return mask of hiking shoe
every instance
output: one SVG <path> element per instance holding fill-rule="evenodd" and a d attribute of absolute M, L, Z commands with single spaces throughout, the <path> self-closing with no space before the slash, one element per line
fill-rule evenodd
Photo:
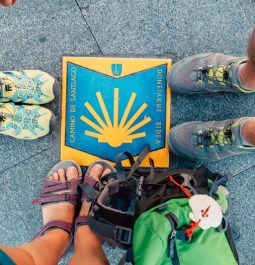
<path fill-rule="evenodd" d="M 36 70 L 24 70 L 22 71 L 16 71 L 0 72 L 0 102 L 8 102 L 8 101 L 25 103 L 32 104 L 44 104 L 49 102 L 53 100 L 59 94 L 58 83 L 55 78 L 48 74 L 42 71 Z"/>
<path fill-rule="evenodd" d="M 213 161 L 243 153 L 255 152 L 255 148 L 245 141 L 241 134 L 242 127 L 250 118 L 239 118 L 230 120 L 202 122 L 197 121 L 193 122 L 187 122 L 176 126 L 171 129 L 168 135 L 168 142 L 170 150 L 174 154 L 188 159 L 208 161 Z"/>
<path fill-rule="evenodd" d="M 244 63 L 249 59 L 245 58 L 235 57 L 217 53 L 204 53 L 185 58 L 173 65 L 173 66 L 169 72 L 167 78 L 168 84 L 172 90 L 178 93 L 193 94 L 199 94 L 213 92 L 246 92 L 244 93 L 254 92 L 255 90 L 250 90 L 241 84 L 238 69 L 239 65 Z"/>
<path fill-rule="evenodd" d="M 13 103 L 0 103 L 0 134 L 8 135 L 20 139 L 27 139 L 32 140 L 44 136 L 49 133 L 53 126 L 55 125 L 56 121 L 55 115 L 49 110 L 45 108 L 40 106 L 30 105 L 16 105 Z"/>

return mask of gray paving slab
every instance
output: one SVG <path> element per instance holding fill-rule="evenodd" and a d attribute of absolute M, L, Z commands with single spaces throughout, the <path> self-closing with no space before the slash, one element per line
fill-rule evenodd
<path fill-rule="evenodd" d="M 0 192 L 1 196 L 0 213 L 1 211 L 0 219 L 1 227 L 0 240 L 1 244 L 6 244 L 10 246 L 15 246 L 22 243 L 28 242 L 40 227 L 42 223 L 41 210 L 38 205 L 34 206 L 31 203 L 33 198 L 36 198 L 39 194 L 42 181 L 49 170 L 59 159 L 59 152 L 58 154 L 53 146 L 28 159 L 26 159 L 15 165 L 7 169 L 1 171 L 0 176 Z"/>
<path fill-rule="evenodd" d="M 41 1 L 37 4 L 32 1 L 23 0 L 14 7 L 7 9 L 1 8 L 1 23 L 6 26 L 0 29 L 1 35 L 0 44 L 2 48 L 1 55 L 1 68 L 15 67 L 18 69 L 21 67 L 37 67 L 46 62 L 54 60 L 59 63 L 60 59 L 63 54 L 70 54 L 83 55 L 98 52 L 97 48 L 80 11 L 78 6 L 72 1 L 47 1 L 49 2 Z"/>
<path fill-rule="evenodd" d="M 178 58 L 191 54 L 208 51 L 214 51 L 223 52 L 231 54 L 238 54 L 243 53 L 246 45 L 246 41 L 250 27 L 247 18 L 240 8 L 239 1 L 226 1 L 222 0 L 216 1 L 208 1 L 204 0 L 198 1 L 180 1 L 168 0 L 156 1 L 152 0 L 146 1 L 139 1 L 135 0 L 127 1 L 123 0 L 119 1 L 101 0 L 100 2 L 92 0 L 79 0 L 82 11 L 100 47 L 105 54 L 173 54 Z"/>
<path fill-rule="evenodd" d="M 255 10 L 254 1 L 252 0 L 242 0 L 244 1 L 239 1 L 241 9 L 242 9 L 245 15 L 246 16 L 250 26 L 252 29 L 255 25 L 255 19 L 254 14 Z"/>

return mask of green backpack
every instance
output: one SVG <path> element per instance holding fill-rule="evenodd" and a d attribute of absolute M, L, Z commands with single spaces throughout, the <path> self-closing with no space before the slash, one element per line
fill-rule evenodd
<path fill-rule="evenodd" d="M 191 240 L 183 236 L 183 227 L 188 227 L 191 220 L 188 215 L 190 209 L 188 199 L 173 199 L 159 206 L 155 207 L 141 215 L 136 222 L 133 231 L 133 248 L 134 264 L 159 265 L 237 265 L 238 261 L 231 237 L 229 238 L 229 231 L 225 232 L 218 229 L 213 228 L 206 230 L 198 229 L 194 231 Z"/>
<path fill-rule="evenodd" d="M 147 187 L 147 199 L 143 201 L 138 202 L 137 208 L 140 215 L 136 221 L 133 230 L 132 246 L 133 260 L 134 264 L 139 265 L 235 265 L 239 264 L 237 252 L 234 245 L 229 224 L 223 214 L 221 224 L 217 227 L 213 227 L 203 230 L 198 224 L 193 222 L 190 217 L 192 210 L 189 203 L 189 199 L 186 193 L 190 193 L 190 197 L 200 194 L 213 197 L 222 210 L 224 215 L 227 210 L 228 206 L 226 198 L 226 189 L 219 184 L 225 185 L 228 177 L 220 174 L 215 174 L 203 167 L 196 170 L 182 170 L 168 171 L 151 180 L 146 181 L 151 183 Z M 164 200 L 166 201 L 150 209 L 150 206 Z M 172 189 L 173 194 L 169 200 L 165 199 Z M 173 183 L 169 180 L 170 174 L 175 179 Z M 206 207 L 204 210 L 206 216 L 206 209 L 210 214 L 210 208 Z M 191 181 L 186 182 L 185 177 Z"/>
<path fill-rule="evenodd" d="M 151 159 L 151 171 L 147 173 L 138 170 L 141 162 L 151 150 L 146 146 L 135 161 L 129 153 L 125 152 L 118 155 L 116 161 L 116 171 L 100 178 L 98 192 L 92 192 L 87 186 L 81 187 L 93 203 L 88 218 L 88 223 L 92 231 L 113 247 L 117 246 L 127 250 L 127 255 L 119 262 L 124 265 L 125 261 L 138 265 L 239 265 L 238 257 L 231 234 L 230 227 L 224 215 L 228 208 L 225 185 L 229 177 L 219 173 L 213 173 L 203 166 L 195 170 L 181 169 L 165 171 L 161 173 L 154 172 L 153 163 Z M 130 172 L 124 171 L 121 161 L 123 156 L 128 157 L 131 165 Z M 203 230 L 208 225 L 206 215 L 210 216 L 213 227 Z M 209 200 L 213 201 L 211 205 L 202 205 Z M 196 209 L 197 205 L 203 206 L 200 214 L 200 208 Z M 203 218 L 197 219 L 202 214 Z"/>

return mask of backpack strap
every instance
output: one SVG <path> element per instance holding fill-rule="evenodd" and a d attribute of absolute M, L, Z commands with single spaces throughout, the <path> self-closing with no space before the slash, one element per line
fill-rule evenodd
<path fill-rule="evenodd" d="M 105 186 L 98 197 L 96 201 L 91 209 L 89 216 L 88 223 L 92 231 L 104 238 L 111 239 L 115 242 L 119 242 L 116 245 L 124 249 L 130 246 L 132 237 L 132 228 L 135 221 L 135 217 L 127 212 L 126 211 L 126 206 L 125 209 L 117 209 L 112 207 L 109 203 L 113 197 L 119 193 L 120 180 L 114 180 Z"/>
<path fill-rule="evenodd" d="M 88 222 L 91 230 L 103 238 L 109 239 L 110 239 L 112 244 L 124 249 L 130 248 L 132 237 L 132 229 L 136 219 L 134 215 L 127 212 L 131 202 L 130 196 L 131 188 L 131 183 L 136 182 L 136 186 L 139 187 L 143 181 L 143 175 L 138 170 L 141 163 L 150 151 L 149 145 L 146 145 L 135 161 L 130 153 L 127 152 L 123 152 L 118 155 L 116 159 L 116 172 L 114 173 L 108 174 L 100 179 L 102 185 L 106 180 L 108 183 L 101 187 L 99 195 L 95 199 L 89 215 Z M 130 173 L 126 174 L 123 167 L 122 162 L 123 155 L 127 157 L 131 165 Z M 139 190 L 137 187 L 137 193 L 139 194 Z M 127 187 L 127 193 L 125 190 Z"/>
<path fill-rule="evenodd" d="M 132 226 L 134 222 L 134 217 L 127 212 L 125 211 L 128 209 L 116 209 L 111 206 L 113 205 L 109 205 L 109 203 L 113 197 L 114 197 L 119 194 L 120 183 L 118 180 L 114 181 L 113 181 L 105 186 L 97 200 L 93 208 L 95 216 L 100 218 L 100 217 L 104 218 L 110 222 L 116 222 L 116 219 L 120 225 L 128 227 L 132 227 Z"/>
<path fill-rule="evenodd" d="M 121 181 L 125 180 L 126 176 L 122 163 L 123 158 L 124 154 L 128 159 L 130 163 L 131 167 L 132 167 L 135 162 L 133 156 L 128 152 L 122 152 L 118 154 L 115 161 L 116 168 L 117 174 L 117 178 Z"/>
<path fill-rule="evenodd" d="M 161 174 L 156 175 L 151 174 L 145 179 L 145 183 L 152 184 L 157 184 L 166 179 L 171 175 L 177 175 L 182 174 L 180 173 L 187 174 L 193 176 L 194 176 L 198 173 L 194 170 L 186 169 L 176 169 L 174 170 L 170 170 L 159 173 Z"/>
<path fill-rule="evenodd" d="M 135 162 L 132 166 L 127 177 L 127 179 L 132 177 L 135 172 L 137 171 L 140 166 L 142 162 L 149 153 L 151 150 L 150 146 L 148 145 L 150 144 L 146 144 L 146 146 L 144 147 L 142 151 L 137 158 Z M 138 173 L 140 174 L 139 171 Z"/>
<path fill-rule="evenodd" d="M 123 226 L 119 226 L 111 224 L 108 224 L 102 221 L 100 221 L 89 216 L 88 220 L 88 224 L 92 231 L 97 234 L 101 236 L 100 237 L 113 239 L 121 243 L 126 245 L 130 245 L 132 240 L 132 229 Z"/>

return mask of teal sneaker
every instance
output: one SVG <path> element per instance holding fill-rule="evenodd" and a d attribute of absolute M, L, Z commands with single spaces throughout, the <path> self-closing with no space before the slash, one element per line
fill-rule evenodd
<path fill-rule="evenodd" d="M 55 78 L 48 74 L 42 71 L 36 70 L 24 70 L 22 71 L 16 71 L 0 72 L 0 102 L 7 102 L 9 101 L 14 102 L 18 102 L 30 104 L 44 104 L 49 102 L 59 95 L 58 83 Z"/>
<path fill-rule="evenodd" d="M 187 122 L 173 127 L 168 134 L 168 142 L 171 152 L 176 155 L 189 159 L 207 161 L 214 161 L 239 154 L 255 152 L 255 147 L 248 144 L 241 135 L 242 126 L 251 118 L 240 118 L 231 120 L 202 122 L 198 121 L 192 122 Z"/>
<path fill-rule="evenodd" d="M 8 135 L 14 137 L 14 138 L 31 140 L 39 138 L 44 136 L 48 134 L 54 126 L 56 122 L 56 118 L 52 112 L 46 108 L 40 106 L 32 105 L 16 105 L 13 103 L 0 103 L 0 134 Z"/>
<path fill-rule="evenodd" d="M 204 53 L 185 58 L 173 65 L 168 74 L 167 79 L 168 84 L 172 90 L 178 93 L 193 94 L 199 94 L 213 92 L 246 92 L 244 93 L 254 92 L 254 90 L 250 90 L 244 86 L 242 84 L 239 78 L 239 74 L 238 69 L 239 65 L 246 62 L 247 58 L 234 57 L 217 53 Z"/>

